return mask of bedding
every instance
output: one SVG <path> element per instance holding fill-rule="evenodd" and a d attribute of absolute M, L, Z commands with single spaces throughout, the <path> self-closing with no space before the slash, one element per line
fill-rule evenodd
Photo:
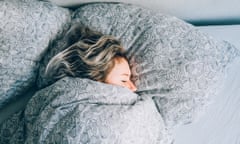
<path fill-rule="evenodd" d="M 155 144 L 169 144 L 172 142 L 168 138 L 164 124 L 160 114 L 158 112 L 153 101 L 148 98 L 137 102 L 138 95 L 125 88 L 105 84 L 85 79 L 65 78 L 36 93 L 34 97 L 30 101 L 25 111 L 26 131 L 27 136 L 26 143 L 65 143 L 94 144 L 98 143 L 135 144 L 144 144 L 148 143 Z"/>
<path fill-rule="evenodd" d="M 48 0 L 58 5 L 66 7 L 77 7 L 77 6 L 90 3 L 103 2 L 127 3 L 132 4 L 139 6 L 156 11 L 164 13 L 173 15 L 190 22 L 193 22 L 197 24 L 205 24 L 221 22 L 226 23 L 239 23 L 240 12 L 240 8 L 239 1 L 235 0 L 223 0 L 219 1 L 209 0 L 177 0 L 179 1 L 169 0 L 170 1 L 165 0 L 161 1 L 157 0 L 66 0 Z"/>
<path fill-rule="evenodd" d="M 193 26 L 175 17 L 151 11 L 137 6 L 126 4 L 106 4 L 98 3 L 81 6 L 73 12 L 73 21 L 80 22 L 92 28 L 107 34 L 113 35 L 117 37 L 122 41 L 124 46 L 128 51 L 128 56 L 130 63 L 133 76 L 133 80 L 137 86 L 139 95 L 146 95 L 153 98 L 160 111 L 167 126 L 171 127 L 180 124 L 189 123 L 197 119 L 198 115 L 202 113 L 214 94 L 215 96 L 219 91 L 223 77 L 225 67 L 230 64 L 233 59 L 240 54 L 236 48 L 228 42 L 218 41 L 197 29 Z"/>
<path fill-rule="evenodd" d="M 139 98 L 138 95 L 123 87 L 110 85 L 86 79 L 65 77 L 53 84 L 37 92 L 29 102 L 24 112 L 20 114 L 24 115 L 24 119 L 25 127 L 24 126 L 21 120 L 17 124 L 21 124 L 17 129 L 14 138 L 12 135 L 8 135 L 0 140 L 0 142 L 14 143 L 18 142 L 33 143 L 63 143 L 94 144 L 98 143 L 135 144 L 144 144 L 148 143 L 153 144 L 170 144 L 172 140 L 165 126 L 161 116 L 158 112 L 152 99 L 148 97 Z M 7 128 L 13 121 L 9 121 L 8 125 L 6 125 L 1 133 L 5 136 L 8 131 Z M 24 136 L 25 134 L 25 140 L 23 140 Z"/>
<path fill-rule="evenodd" d="M 0 109 L 17 99 L 23 97 L 25 93 L 35 85 L 36 75 L 37 77 L 39 63 L 41 58 L 48 46 L 50 41 L 56 38 L 67 26 L 70 21 L 70 12 L 67 10 L 56 6 L 49 3 L 32 0 L 2 0 L 0 3 L 0 19 L 1 17 L 0 26 L 0 88 Z"/>
<path fill-rule="evenodd" d="M 33 78 L 37 91 L 24 108 L 16 113 L 0 125 L 0 143 L 59 143 L 111 143 L 114 141 L 117 143 L 173 143 L 172 129 L 176 126 L 193 122 L 200 113 L 221 89 L 221 83 L 224 77 L 225 70 L 240 53 L 232 44 L 222 41 L 217 41 L 213 38 L 197 29 L 193 26 L 175 17 L 156 12 L 136 6 L 127 4 L 100 3 L 84 5 L 73 11 L 65 8 L 61 8 L 45 2 L 38 2 L 51 9 L 52 6 L 63 13 L 48 13 L 49 17 L 53 17 L 57 16 L 62 21 L 62 27 L 56 30 L 53 36 L 47 37 L 48 46 L 39 50 L 36 71 Z M 53 81 L 50 83 L 42 77 L 46 65 L 49 59 L 64 48 L 66 43 L 64 36 L 71 25 L 79 22 L 98 31 L 115 36 L 121 40 L 128 53 L 133 76 L 132 80 L 136 83 L 139 91 L 135 94 L 126 89 L 84 79 L 72 78 L 67 77 L 58 81 Z M 36 1 L 25 1 L 23 0 L 19 3 L 39 3 Z M 4 5 L 16 1 L 3 1 Z M 68 13 L 62 17 L 58 14 Z M 44 12 L 45 8 L 37 10 Z M 28 93 L 28 88 L 24 90 Z M 43 28 L 41 32 L 45 32 Z M 8 37 L 15 37 L 11 35 Z"/>
<path fill-rule="evenodd" d="M 227 71 L 227 76 L 224 81 L 224 85 L 219 94 L 213 97 L 213 102 L 207 109 L 205 114 L 199 119 L 195 122 L 187 125 L 183 125 L 178 127 L 174 130 L 174 138 L 176 144 L 193 144 L 191 143 L 198 144 L 236 144 L 240 143 L 240 123 L 239 125 L 240 117 L 239 107 L 240 95 L 240 74 L 239 76 L 240 68 L 240 59 L 238 58 L 233 62 L 231 67 Z M 240 50 L 240 44 L 238 40 L 240 33 L 240 25 L 223 25 L 221 26 L 210 26 L 198 27 L 200 30 L 205 32 L 219 40 L 227 40 L 235 45 Z"/>
<path fill-rule="evenodd" d="M 240 142 L 240 113 L 239 111 L 240 107 L 239 103 L 240 99 L 240 74 L 239 76 L 240 68 L 240 59 L 234 60 L 234 62 L 232 67 L 228 69 L 228 76 L 224 82 L 224 86 L 221 90 L 219 94 L 213 97 L 213 103 L 207 108 L 206 113 L 199 118 L 196 122 L 186 125 L 182 125 L 175 128 L 173 133 L 174 137 L 175 144 L 234 144 L 239 144 Z"/>
<path fill-rule="evenodd" d="M 229 42 L 236 46 L 236 48 L 240 49 L 240 42 L 238 38 L 239 38 L 240 30 L 240 26 L 239 24 L 237 25 L 222 25 L 204 26 L 196 27 L 200 30 L 210 35 L 216 39 L 220 41 L 224 40 Z"/>

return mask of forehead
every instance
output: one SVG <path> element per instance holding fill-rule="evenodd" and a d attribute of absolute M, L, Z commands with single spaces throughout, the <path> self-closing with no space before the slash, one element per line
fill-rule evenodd
<path fill-rule="evenodd" d="M 120 57 L 114 59 L 115 63 L 113 69 L 112 68 L 112 73 L 121 74 L 129 74 L 130 76 L 130 68 L 128 63 L 126 59 L 124 58 L 118 58 Z"/>

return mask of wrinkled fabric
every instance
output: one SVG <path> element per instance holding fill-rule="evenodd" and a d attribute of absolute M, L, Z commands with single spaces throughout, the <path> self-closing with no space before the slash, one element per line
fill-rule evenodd
<path fill-rule="evenodd" d="M 176 17 L 133 5 L 120 3 L 118 4 L 98 3 L 81 6 L 73 12 L 72 21 L 80 22 L 89 27 L 105 34 L 113 35 L 121 40 L 124 47 L 128 50 L 127 54 L 130 62 L 133 80 L 137 87 L 139 95 L 143 95 L 153 97 L 161 113 L 166 124 L 170 127 L 178 125 L 190 123 L 199 118 L 209 104 L 212 103 L 212 97 L 218 94 L 221 89 L 222 83 L 225 76 L 225 71 L 235 58 L 240 56 L 240 52 L 236 47 L 229 43 L 224 41 L 217 41 L 212 37 L 200 31 L 190 24 Z"/>
<path fill-rule="evenodd" d="M 50 3 L 33 0 L 1 0 L 0 3 L 0 72 L 0 109 L 7 105 L 14 100 L 24 95 L 28 89 L 35 85 L 36 78 L 37 78 L 39 63 L 42 57 L 46 51 L 51 40 L 55 39 L 57 37 L 67 28 L 69 23 L 71 19 L 69 10 L 53 5 Z"/>
<path fill-rule="evenodd" d="M 25 112 L 26 134 L 26 143 L 60 143 L 69 144 L 73 143 L 84 144 L 108 144 L 112 143 L 117 144 L 166 144 L 171 143 L 170 135 L 165 126 L 161 116 L 157 110 L 153 101 L 151 98 L 143 98 L 139 99 L 138 95 L 125 88 L 106 84 L 85 79 L 71 78 L 63 78 L 52 85 L 36 93 L 27 106 Z"/>
<path fill-rule="evenodd" d="M 235 57 L 239 56 L 239 51 L 232 45 L 226 42 L 218 42 L 207 35 L 197 30 L 191 25 L 175 17 L 151 11 L 134 5 L 101 3 L 84 5 L 70 13 L 67 9 L 60 8 L 53 5 L 32 0 L 21 0 L 22 4 L 18 5 L 17 1 L 12 0 L 8 1 L 4 0 L 0 6 L 4 11 L 0 16 L 6 18 L 0 30 L 2 42 L 0 56 L 0 70 L 1 89 L 0 94 L 16 94 L 20 95 L 36 82 L 39 88 L 45 88 L 38 91 L 28 104 L 25 111 L 20 111 L 1 124 L 0 143 L 94 143 L 139 144 L 143 143 L 152 144 L 167 144 L 172 142 L 171 134 L 168 127 L 192 122 L 199 112 L 219 90 L 221 80 L 225 69 Z M 62 50 L 64 43 L 61 38 L 68 26 L 67 22 L 80 22 L 89 27 L 107 34 L 113 35 L 120 39 L 127 50 L 134 81 L 138 88 L 138 96 L 127 89 L 82 79 L 65 78 L 51 85 L 46 84 L 43 75 L 48 60 L 58 52 Z M 55 39 L 54 48 L 50 44 L 47 50 L 45 49 L 51 39 Z M 1 95 L 0 99 L 5 101 L 6 95 Z M 9 30 L 14 30 L 8 35 L 4 33 Z M 21 11 L 25 11 L 27 15 L 21 16 Z M 22 29 L 26 34 L 18 33 Z M 7 46 L 14 42 L 12 47 Z M 38 74 L 38 82 L 35 81 Z M 41 64 L 38 70 L 38 63 Z M 29 45 L 33 47 L 24 47 Z"/>

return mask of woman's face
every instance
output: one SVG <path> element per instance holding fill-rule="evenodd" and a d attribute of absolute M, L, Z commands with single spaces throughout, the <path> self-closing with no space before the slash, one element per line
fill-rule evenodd
<path fill-rule="evenodd" d="M 121 57 L 118 57 L 114 59 L 115 63 L 114 67 L 112 69 L 108 75 L 107 76 L 105 82 L 109 84 L 117 85 L 129 88 L 130 90 L 135 91 L 138 89 L 136 87 L 130 79 L 131 75 L 131 73 L 129 65 L 126 59 Z"/>

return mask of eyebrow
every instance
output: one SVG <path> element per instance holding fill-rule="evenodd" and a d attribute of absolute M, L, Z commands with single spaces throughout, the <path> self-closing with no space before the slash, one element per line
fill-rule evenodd
<path fill-rule="evenodd" d="M 130 75 L 125 73 L 121 75 L 129 76 Z"/>

